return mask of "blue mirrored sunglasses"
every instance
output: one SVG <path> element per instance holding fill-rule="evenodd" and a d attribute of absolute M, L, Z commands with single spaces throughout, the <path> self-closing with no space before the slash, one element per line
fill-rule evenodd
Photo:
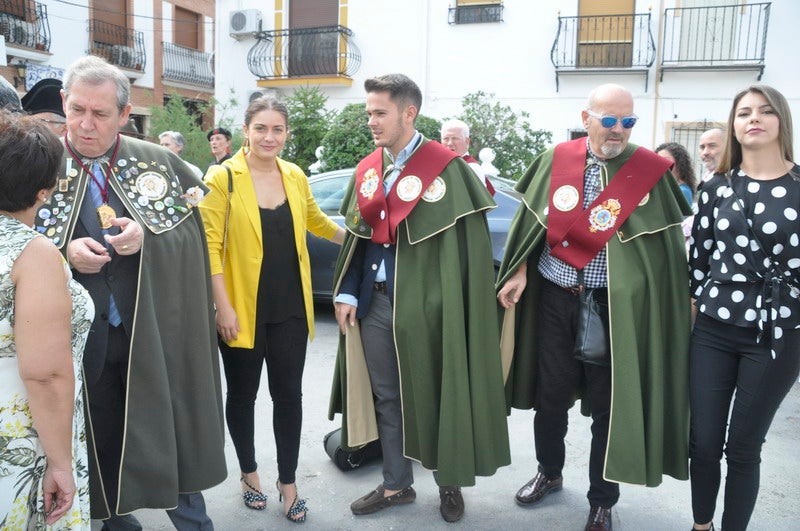
<path fill-rule="evenodd" d="M 600 120 L 602 127 L 610 129 L 614 127 L 619 121 L 624 129 L 631 129 L 637 123 L 638 117 L 634 115 L 621 118 L 617 118 L 616 116 L 602 115 L 587 109 L 587 114 Z"/>

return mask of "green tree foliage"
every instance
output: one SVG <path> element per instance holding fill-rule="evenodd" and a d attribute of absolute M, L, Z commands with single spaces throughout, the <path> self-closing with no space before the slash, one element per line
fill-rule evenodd
<path fill-rule="evenodd" d="M 318 87 L 299 87 L 285 101 L 289 114 L 289 129 L 290 133 L 281 156 L 286 159 L 296 164 L 307 173 L 309 165 L 317 161 L 315 152 L 317 147 L 322 145 L 322 141 L 336 112 L 325 109 L 327 97 Z"/>
<path fill-rule="evenodd" d="M 375 149 L 372 136 L 367 125 L 367 118 L 364 103 L 360 104 L 349 104 L 335 117 L 322 141 L 324 167 L 324 171 L 355 167 L 359 161 Z M 438 120 L 420 114 L 416 121 L 416 127 L 426 138 L 439 139 L 441 124 Z"/>
<path fill-rule="evenodd" d="M 482 148 L 487 147 L 494 149 L 495 157 L 493 163 L 498 169 L 503 177 L 518 179 L 533 159 L 547 148 L 552 140 L 552 132 L 544 129 L 534 130 L 529 124 L 529 112 L 523 111 L 517 113 L 510 107 L 494 101 L 495 95 L 480 91 L 466 95 L 462 101 L 463 111 L 459 118 L 470 126 L 470 152 L 476 156 Z"/>
<path fill-rule="evenodd" d="M 151 116 L 148 135 L 156 139 L 163 131 L 176 131 L 182 133 L 186 140 L 186 144 L 182 153 L 183 158 L 204 170 L 214 159 L 211 153 L 205 130 L 201 126 L 204 116 L 212 116 L 215 102 L 192 102 L 191 106 L 186 104 L 183 98 L 174 90 L 167 98 L 167 103 L 162 107 L 150 107 Z M 235 106 L 235 100 L 231 99 L 227 104 L 221 106 L 222 112 L 218 113 L 223 117 L 215 125 L 229 129 L 233 134 L 231 145 L 232 153 L 239 149 L 242 143 L 241 127 L 236 127 L 232 118 L 225 118 L 225 110 Z"/>

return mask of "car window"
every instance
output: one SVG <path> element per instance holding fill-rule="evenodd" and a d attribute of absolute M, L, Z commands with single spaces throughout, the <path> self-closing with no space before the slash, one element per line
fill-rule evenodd
<path fill-rule="evenodd" d="M 329 215 L 334 215 L 338 213 L 343 200 L 346 188 L 349 182 L 350 177 L 349 173 L 327 179 L 318 180 L 310 183 L 312 193 L 318 205 L 322 211 Z"/>

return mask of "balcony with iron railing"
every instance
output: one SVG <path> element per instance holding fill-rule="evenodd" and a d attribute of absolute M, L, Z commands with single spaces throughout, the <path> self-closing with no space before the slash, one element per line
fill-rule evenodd
<path fill-rule="evenodd" d="M 163 42 L 163 69 L 162 76 L 165 81 L 169 81 L 192 84 L 208 88 L 214 88 L 214 74 L 212 66 L 212 54 L 173 43 Z"/>
<path fill-rule="evenodd" d="M 474 4 L 458 5 L 454 7 L 450 7 L 448 13 L 448 24 L 465 24 L 482 23 L 503 22 L 503 7 L 502 2 L 487 2 L 484 4 Z"/>
<path fill-rule="evenodd" d="M 7 45 L 30 48 L 42 52 L 49 52 L 51 41 L 49 23 L 47 12 L 47 6 L 39 2 L 20 0 L 0 0 L 0 32 L 4 37 Z"/>
<path fill-rule="evenodd" d="M 102 57 L 119 67 L 140 72 L 144 72 L 146 64 L 146 57 L 143 32 L 112 24 L 95 19 L 89 19 L 90 47 L 88 53 Z"/>
<path fill-rule="evenodd" d="M 640 73 L 646 77 L 646 89 L 649 70 L 655 60 L 655 43 L 651 29 L 651 13 L 644 14 L 580 16 L 558 16 L 558 30 L 551 49 L 551 60 L 556 72 L 556 88 L 559 89 L 559 74 L 585 73 Z"/>
<path fill-rule="evenodd" d="M 762 76 L 765 63 L 765 51 L 771 3 L 747 4 L 701 7 L 673 8 L 664 9 L 664 35 L 660 73 L 663 79 L 663 71 L 674 70 L 696 71 L 701 70 L 758 70 L 758 80 Z"/>
<path fill-rule="evenodd" d="M 257 34 L 257 43 L 248 51 L 247 64 L 250 72 L 263 81 L 262 86 L 293 84 L 300 80 L 314 79 L 323 84 L 352 84 L 352 77 L 359 68 L 361 63 L 360 51 L 353 40 L 353 31 L 340 25 L 314 28 L 284 29 L 261 32 Z"/>

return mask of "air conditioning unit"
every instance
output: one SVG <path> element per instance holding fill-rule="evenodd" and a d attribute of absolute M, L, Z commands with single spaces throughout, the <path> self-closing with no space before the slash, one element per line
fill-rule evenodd
<path fill-rule="evenodd" d="M 230 35 L 238 40 L 252 36 L 261 31 L 262 13 L 256 9 L 247 9 L 245 10 L 238 10 L 230 12 Z"/>
<path fill-rule="evenodd" d="M 0 31 L 5 37 L 6 43 L 24 46 L 33 47 L 36 39 L 36 27 L 34 23 L 24 21 L 12 16 L 4 15 L 0 21 Z"/>
<path fill-rule="evenodd" d="M 132 47 L 123 45 L 113 45 L 111 48 L 111 62 L 116 65 L 121 67 L 133 69 L 136 67 L 135 60 L 135 51 Z"/>

